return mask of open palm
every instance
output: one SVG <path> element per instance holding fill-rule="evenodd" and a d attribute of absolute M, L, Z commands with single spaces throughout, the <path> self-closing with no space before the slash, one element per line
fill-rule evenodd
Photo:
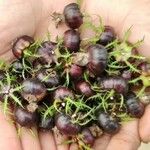
<path fill-rule="evenodd" d="M 61 25 L 58 29 L 55 28 L 55 24 L 52 20 L 51 15 L 53 12 L 57 12 L 62 13 L 64 6 L 69 3 L 74 2 L 73 0 L 54 0 L 56 1 L 48 0 L 15 0 L 11 1 L 7 0 L 0 0 L 0 53 L 1 59 L 4 59 L 10 61 L 14 58 L 11 51 L 12 43 L 16 37 L 23 35 L 27 35 L 32 36 L 36 38 L 45 38 L 48 30 L 51 34 L 53 40 L 56 36 L 63 34 L 67 27 L 65 25 Z M 122 37 L 124 31 L 125 31 L 132 26 L 132 34 L 130 38 L 130 42 L 133 42 L 145 36 L 145 40 L 143 46 L 139 49 L 140 53 L 150 58 L 150 50 L 149 52 L 150 44 L 150 19 L 148 18 L 150 13 L 150 1 L 148 0 L 92 0 L 83 0 L 82 10 L 90 14 L 97 14 L 101 16 L 104 20 L 105 24 L 113 26 L 116 30 L 117 34 Z M 36 129 L 33 129 L 37 136 L 33 136 L 27 129 L 22 129 L 21 135 L 19 138 L 17 135 L 17 127 L 13 124 L 9 122 L 8 117 L 6 118 L 3 113 L 1 108 L 0 115 L 0 149 L 4 150 L 8 150 L 12 149 L 17 150 L 56 150 L 73 150 L 78 149 L 75 144 L 70 146 L 64 145 L 57 145 L 64 137 L 57 136 L 52 133 L 37 133 Z M 150 122 L 149 118 L 150 112 L 150 106 L 147 106 L 144 116 L 139 120 L 135 119 L 135 120 L 128 123 L 123 124 L 121 131 L 113 137 L 106 135 L 99 139 L 95 142 L 94 149 L 99 150 L 106 150 L 104 149 L 113 150 L 113 149 L 120 150 L 135 150 L 140 146 L 140 141 L 149 142 L 150 140 Z M 86 32 L 81 35 L 85 36 Z"/>

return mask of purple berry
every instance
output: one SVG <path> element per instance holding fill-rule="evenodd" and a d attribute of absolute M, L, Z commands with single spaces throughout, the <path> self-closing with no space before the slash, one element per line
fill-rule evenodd
<path fill-rule="evenodd" d="M 87 97 L 91 97 L 93 94 L 94 93 L 92 89 L 91 88 L 90 84 L 89 83 L 84 81 L 81 81 L 77 83 L 76 84 L 75 86 L 77 91 L 81 94 Z"/>
<path fill-rule="evenodd" d="M 113 89 L 117 92 L 119 93 L 126 94 L 128 91 L 128 85 L 127 81 L 123 78 L 121 77 L 116 76 L 112 77 L 107 77 L 102 79 L 100 83 L 101 83 L 101 87 L 102 89 L 106 89 L 110 90 Z"/>
<path fill-rule="evenodd" d="M 50 64 L 55 62 L 55 55 L 56 43 L 50 41 L 46 41 L 44 42 L 40 45 L 42 46 L 37 49 L 37 53 L 39 56 L 39 60 L 41 64 L 45 65 L 46 64 Z"/>
<path fill-rule="evenodd" d="M 64 46 L 71 52 L 78 52 L 79 51 L 80 43 L 80 37 L 79 33 L 75 30 L 67 30 L 64 34 Z"/>
<path fill-rule="evenodd" d="M 112 118 L 109 114 L 103 112 L 99 112 L 98 117 L 98 122 L 100 126 L 101 128 L 102 126 L 102 128 L 106 133 L 110 134 L 114 134 L 118 132 L 120 128 L 120 126 L 116 119 Z"/>
<path fill-rule="evenodd" d="M 74 3 L 72 3 L 68 4 L 67 6 L 65 6 L 63 14 L 64 14 L 66 24 L 71 28 L 74 29 L 81 27 L 80 26 L 83 22 L 83 16 L 81 12 L 80 11 L 78 4 Z"/>
<path fill-rule="evenodd" d="M 51 88 L 59 85 L 59 77 L 57 73 L 55 73 L 57 72 L 51 69 L 42 69 L 38 71 L 36 75 L 37 79 L 42 82 L 49 88 Z"/>
<path fill-rule="evenodd" d="M 23 87 L 21 92 L 21 96 L 26 100 L 29 102 L 38 101 L 40 101 L 45 97 L 46 93 L 46 89 L 45 85 L 36 79 L 27 79 L 23 81 L 22 85 Z"/>
<path fill-rule="evenodd" d="M 104 45 L 105 46 L 113 41 L 116 37 L 115 33 L 113 28 L 109 26 L 105 26 L 104 29 L 105 30 L 101 33 L 100 37 L 100 41 L 99 39 L 98 43 Z"/>
<path fill-rule="evenodd" d="M 69 115 L 62 114 L 58 114 L 55 119 L 55 124 L 58 130 L 62 133 L 66 135 L 72 136 L 70 135 L 77 135 L 80 131 L 80 126 L 77 124 L 72 123 L 71 121 L 71 117 L 67 116 Z"/>
<path fill-rule="evenodd" d="M 86 144 L 87 144 L 91 146 L 93 146 L 95 141 L 95 137 L 93 136 L 91 132 L 88 128 L 84 128 L 81 133 L 83 142 Z"/>
<path fill-rule="evenodd" d="M 102 45 L 96 44 L 94 45 L 92 45 L 88 47 L 89 58 L 88 69 L 90 72 L 96 76 L 100 76 L 106 67 L 107 61 L 107 50 Z"/>
<path fill-rule="evenodd" d="M 21 59 L 23 56 L 23 51 L 31 45 L 34 41 L 34 39 L 32 37 L 25 35 L 23 36 L 22 36 L 18 38 L 17 39 L 13 45 L 12 50 L 12 51 L 14 55 L 17 59 Z"/>
<path fill-rule="evenodd" d="M 132 117 L 139 118 L 141 118 L 143 116 L 144 112 L 144 105 L 142 103 L 141 104 L 139 100 L 133 92 L 129 92 L 131 93 L 128 93 L 125 100 L 128 111 Z"/>
<path fill-rule="evenodd" d="M 30 112 L 22 108 L 18 107 L 15 109 L 14 115 L 16 122 L 20 124 L 22 126 L 29 127 L 29 128 L 35 125 L 36 125 L 36 124 L 38 120 L 37 113 L 35 112 Z"/>
<path fill-rule="evenodd" d="M 122 74 L 121 75 L 124 79 L 129 80 L 130 80 L 132 76 L 132 72 L 129 70 L 123 70 Z"/>
<path fill-rule="evenodd" d="M 69 73 L 72 78 L 75 79 L 80 79 L 82 77 L 83 73 L 83 71 L 82 67 L 79 66 L 75 64 L 71 65 L 71 66 L 69 70 Z"/>
<path fill-rule="evenodd" d="M 60 87 L 58 88 L 54 91 L 53 96 L 54 100 L 57 99 L 55 100 L 60 99 L 62 100 L 68 97 L 72 98 L 73 99 L 74 99 L 74 95 L 72 91 L 69 89 L 65 87 Z"/>
<path fill-rule="evenodd" d="M 141 73 L 147 76 L 150 76 L 150 63 L 144 62 L 140 64 L 139 67 L 141 71 Z"/>
<path fill-rule="evenodd" d="M 44 118 L 42 115 L 39 120 L 39 122 L 38 127 L 43 131 L 51 130 L 54 126 L 54 119 L 55 118 L 51 117 Z"/>

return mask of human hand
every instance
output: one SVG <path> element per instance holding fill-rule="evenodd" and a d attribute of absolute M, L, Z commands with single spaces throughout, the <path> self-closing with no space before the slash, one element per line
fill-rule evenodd
<path fill-rule="evenodd" d="M 47 30 L 51 33 L 52 39 L 58 34 L 61 36 L 67 27 L 64 25 L 60 26 L 57 30 L 54 23 L 51 19 L 50 15 L 55 11 L 61 13 L 65 5 L 69 3 L 73 2 L 73 0 L 55 0 L 55 2 L 50 0 L 25 0 L 27 1 L 19 0 L 15 0 L 11 1 L 7 0 L 2 0 L 0 3 L 0 47 L 1 51 L 0 52 L 1 58 L 10 61 L 13 57 L 11 50 L 11 44 L 14 39 L 22 35 L 27 35 L 32 36 L 36 38 L 45 38 Z M 121 37 L 128 28 L 132 26 L 132 34 L 129 40 L 131 43 L 137 41 L 145 36 L 144 42 L 140 49 L 140 53 L 150 58 L 150 53 L 149 49 L 150 45 L 149 41 L 150 37 L 149 27 L 150 23 L 148 16 L 150 12 L 149 8 L 150 2 L 147 0 L 111 0 L 113 1 L 105 0 L 84 0 L 82 5 L 82 9 L 86 12 L 90 14 L 96 14 L 100 15 L 103 19 L 105 24 L 113 27 L 116 29 L 116 33 Z M 150 106 L 147 106 L 144 116 L 139 120 L 136 119 L 123 125 L 122 129 L 119 133 L 112 137 L 105 135 L 101 138 L 97 140 L 95 144 L 94 149 L 103 149 L 101 150 L 110 149 L 115 149 L 136 150 L 140 144 L 140 141 L 149 142 L 150 140 L 150 129 L 149 122 Z M 20 140 L 17 136 L 16 127 L 8 122 L 1 111 L 0 117 L 3 123 L 0 124 L 0 149 L 7 150 L 11 148 L 17 150 L 25 149 L 26 150 L 34 149 L 37 150 L 46 150 L 50 149 L 55 150 L 56 148 L 55 141 L 58 141 L 58 138 L 54 137 L 52 133 L 39 133 L 38 136 L 34 137 L 25 129 L 23 129 L 21 135 Z M 60 150 L 67 150 L 70 148 L 66 146 L 58 146 L 57 149 Z M 76 148 L 71 146 L 72 150 Z M 82 34 L 86 36 L 86 33 Z"/>

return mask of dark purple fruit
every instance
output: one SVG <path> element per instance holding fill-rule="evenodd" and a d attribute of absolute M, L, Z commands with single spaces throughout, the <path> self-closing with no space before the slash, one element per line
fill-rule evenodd
<path fill-rule="evenodd" d="M 69 89 L 65 87 L 61 87 L 57 88 L 54 92 L 53 95 L 54 100 L 61 99 L 62 100 L 68 97 L 72 98 L 73 99 L 74 99 L 74 95 L 72 91 Z"/>
<path fill-rule="evenodd" d="M 26 79 L 28 80 L 24 80 L 22 84 L 23 87 L 21 92 L 21 96 L 26 100 L 29 102 L 38 101 L 40 101 L 45 97 L 46 93 L 46 89 L 45 85 L 36 79 Z"/>
<path fill-rule="evenodd" d="M 91 88 L 90 84 L 89 83 L 84 81 L 81 81 L 77 83 L 76 84 L 75 86 L 77 91 L 81 94 L 87 97 L 91 97 L 93 94 L 94 93 L 92 89 Z"/>
<path fill-rule="evenodd" d="M 53 117 L 49 117 L 45 118 L 44 117 L 40 117 L 39 124 L 38 123 L 39 128 L 43 131 L 51 130 L 54 126 L 54 118 Z"/>
<path fill-rule="evenodd" d="M 94 137 L 91 132 L 88 128 L 84 128 L 86 129 L 83 129 L 81 133 L 83 142 L 86 144 L 91 145 L 89 146 L 93 146 L 95 141 L 95 137 Z"/>
<path fill-rule="evenodd" d="M 16 72 L 21 72 L 23 69 L 23 64 L 18 60 L 17 60 L 13 62 L 12 65 L 12 69 Z"/>
<path fill-rule="evenodd" d="M 101 128 L 102 126 L 102 128 L 106 133 L 110 134 L 114 134 L 118 132 L 120 128 L 120 126 L 117 120 L 113 118 L 108 114 L 103 112 L 99 112 L 98 117 L 98 122 L 100 126 Z"/>
<path fill-rule="evenodd" d="M 132 72 L 129 70 L 123 70 L 121 75 L 124 79 L 129 80 L 130 80 L 132 76 Z"/>
<path fill-rule="evenodd" d="M 5 80 L 6 74 L 5 76 L 6 72 L 4 70 L 0 70 L 0 80 L 1 82 L 4 78 Z"/>
<path fill-rule="evenodd" d="M 71 65 L 69 72 L 70 76 L 74 79 L 78 79 L 82 77 L 83 73 L 83 71 L 82 67 L 79 66 L 75 64 Z"/>
<path fill-rule="evenodd" d="M 37 79 L 42 82 L 49 88 L 51 88 L 59 85 L 59 77 L 56 71 L 55 71 L 51 69 L 42 69 L 38 71 L 36 75 Z"/>
<path fill-rule="evenodd" d="M 80 37 L 79 33 L 75 30 L 70 30 L 72 29 L 68 30 L 64 33 L 64 46 L 71 52 L 78 52 L 79 51 L 80 43 Z"/>
<path fill-rule="evenodd" d="M 141 73 L 147 76 L 150 76 L 150 63 L 144 62 L 140 64 L 139 67 L 141 71 Z"/>
<path fill-rule="evenodd" d="M 17 59 L 21 59 L 23 56 L 23 51 L 31 45 L 34 41 L 34 39 L 32 37 L 25 35 L 23 36 L 22 36 L 18 38 L 17 39 L 13 45 L 12 50 L 12 51 L 14 55 Z"/>
<path fill-rule="evenodd" d="M 126 102 L 126 104 L 128 111 L 132 117 L 139 118 L 141 118 L 144 113 L 144 106 L 141 102 L 140 104 L 140 101 L 133 92 L 131 92 L 127 94 L 125 102 Z"/>
<path fill-rule="evenodd" d="M 15 109 L 14 115 L 16 122 L 20 124 L 22 126 L 29 127 L 29 128 L 35 125 L 36 125 L 37 121 L 38 121 L 38 117 L 36 112 L 33 112 L 33 113 L 26 110 L 22 108 L 19 107 Z"/>
<path fill-rule="evenodd" d="M 62 114 L 58 114 L 55 119 L 55 124 L 58 130 L 63 134 L 71 136 L 72 135 L 77 135 L 80 131 L 80 126 L 77 124 L 73 124 L 71 121 L 71 117 L 67 116 L 69 115 Z"/>
<path fill-rule="evenodd" d="M 78 4 L 74 3 L 72 3 L 68 4 L 67 6 L 65 6 L 63 14 L 64 14 L 66 24 L 71 28 L 74 29 L 81 27 L 80 26 L 83 22 L 83 16 L 81 12 L 80 11 Z"/>
<path fill-rule="evenodd" d="M 44 41 L 38 49 L 37 48 L 37 53 L 39 56 L 39 60 L 41 64 L 45 65 L 46 64 L 50 64 L 55 62 L 55 55 L 56 43 L 49 41 L 45 41 L 45 43 Z"/>
<path fill-rule="evenodd" d="M 105 69 L 107 64 L 107 50 L 102 45 L 96 44 L 94 45 L 92 45 L 88 47 L 89 60 L 88 67 L 89 72 L 90 72 L 96 76 L 100 76 Z"/>
<path fill-rule="evenodd" d="M 102 89 L 106 89 L 110 90 L 113 89 L 117 92 L 119 93 L 126 94 L 128 91 L 128 85 L 127 81 L 123 78 L 118 76 L 115 76 L 111 77 L 107 77 L 102 79 L 100 83 L 101 83 L 101 87 Z"/>
<path fill-rule="evenodd" d="M 116 37 L 115 33 L 113 28 L 109 26 L 105 26 L 104 29 L 105 30 L 101 33 L 100 37 L 100 41 L 99 39 L 98 43 L 104 45 L 105 46 L 113 41 Z"/>

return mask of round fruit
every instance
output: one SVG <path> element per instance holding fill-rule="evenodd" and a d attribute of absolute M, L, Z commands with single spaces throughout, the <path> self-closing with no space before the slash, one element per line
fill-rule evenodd
<path fill-rule="evenodd" d="M 34 39 L 32 37 L 25 35 L 23 36 L 22 36 L 18 38 L 17 39 L 13 45 L 12 50 L 12 51 L 14 55 L 17 59 L 21 59 L 23 56 L 23 51 L 31 45 L 34 41 Z"/>
<path fill-rule="evenodd" d="M 98 43 L 104 45 L 105 46 L 110 43 L 113 42 L 113 41 L 116 37 L 115 33 L 113 28 L 109 26 L 105 26 L 104 29 L 105 30 L 101 33 L 100 37 L 100 41 L 99 39 Z"/>
<path fill-rule="evenodd" d="M 139 100 L 133 92 L 129 92 L 131 93 L 128 93 L 125 100 L 128 111 L 132 117 L 139 118 L 141 118 L 144 113 L 144 105 L 142 103 L 141 104 Z"/>
<path fill-rule="evenodd" d="M 122 74 L 121 75 L 124 79 L 129 80 L 131 79 L 132 75 L 131 71 L 129 70 L 123 70 Z"/>
<path fill-rule="evenodd" d="M 65 87 L 61 87 L 57 88 L 54 92 L 53 95 L 54 100 L 61 99 L 62 100 L 68 97 L 72 98 L 73 99 L 74 99 L 74 95 L 72 91 L 69 89 Z"/>
<path fill-rule="evenodd" d="M 51 130 L 54 126 L 54 118 L 52 117 L 48 117 L 46 118 L 40 117 L 39 124 L 38 123 L 39 128 L 43 131 Z"/>
<path fill-rule="evenodd" d="M 57 72 L 51 69 L 42 69 L 38 71 L 36 75 L 37 79 L 42 82 L 49 88 L 51 88 L 59 85 L 59 77 L 57 73 L 55 73 Z"/>
<path fill-rule="evenodd" d="M 23 70 L 23 66 L 21 62 L 18 60 L 17 60 L 13 62 L 12 65 L 12 69 L 16 72 L 21 72 Z"/>
<path fill-rule="evenodd" d="M 64 33 L 64 46 L 71 52 L 75 52 L 79 51 L 80 43 L 80 37 L 79 33 L 75 30 L 70 30 L 72 29 L 68 30 Z"/>
<path fill-rule="evenodd" d="M 55 55 L 56 43 L 50 41 L 47 41 L 43 42 L 39 48 L 37 50 L 37 54 L 39 55 L 39 59 L 40 63 L 44 65 L 45 64 L 50 64 L 54 62 L 55 62 Z"/>
<path fill-rule="evenodd" d="M 83 142 L 86 144 L 91 145 L 89 146 L 93 146 L 94 142 L 95 142 L 95 138 L 92 134 L 91 132 L 88 128 L 84 128 L 81 133 Z"/>
<path fill-rule="evenodd" d="M 32 113 L 22 108 L 18 107 L 15 109 L 14 115 L 15 119 L 17 122 L 18 123 L 22 126 L 29 127 L 29 128 L 35 125 L 36 125 L 36 124 L 38 120 L 37 113 L 36 112 Z"/>
<path fill-rule="evenodd" d="M 83 22 L 83 16 L 80 11 L 79 8 L 78 4 L 74 3 L 72 3 L 70 4 L 66 6 L 65 6 L 63 14 L 64 14 L 66 24 L 71 28 L 74 29 L 81 27 L 80 26 Z"/>
<path fill-rule="evenodd" d="M 124 78 L 116 76 L 112 76 L 114 77 L 107 77 L 102 79 L 100 83 L 101 83 L 101 87 L 102 89 L 106 89 L 110 90 L 113 89 L 117 92 L 119 93 L 126 94 L 128 91 L 128 84 L 126 80 Z"/>
<path fill-rule="evenodd" d="M 84 81 L 81 81 L 77 83 L 76 84 L 75 86 L 77 91 L 81 94 L 87 97 L 91 97 L 93 94 L 93 89 L 92 91 L 91 87 L 89 83 Z"/>
<path fill-rule="evenodd" d="M 63 114 L 58 114 L 55 119 L 55 124 L 58 130 L 62 133 L 66 135 L 71 135 L 69 136 L 73 135 L 77 135 L 80 131 L 80 126 L 78 124 L 74 124 L 71 122 L 71 118 L 67 115 Z"/>
<path fill-rule="evenodd" d="M 101 128 L 102 126 L 102 128 L 106 133 L 110 134 L 114 134 L 118 132 L 120 128 L 120 126 L 116 119 L 112 118 L 109 114 L 103 112 L 99 112 L 98 117 L 98 122 L 100 126 Z"/>
<path fill-rule="evenodd" d="M 21 92 L 21 96 L 26 100 L 29 102 L 38 101 L 42 100 L 45 96 L 46 94 L 46 89 L 45 85 L 36 79 L 27 79 L 23 81 L 22 86 L 23 87 Z"/>
<path fill-rule="evenodd" d="M 96 44 L 94 45 L 92 45 L 88 47 L 89 60 L 88 67 L 89 72 L 90 72 L 96 76 L 100 76 L 106 67 L 107 61 L 107 50 L 102 45 Z"/>
<path fill-rule="evenodd" d="M 83 69 L 79 66 L 74 64 L 72 65 L 71 66 L 69 72 L 70 76 L 74 79 L 78 79 L 82 77 L 83 73 Z"/>
<path fill-rule="evenodd" d="M 148 76 L 150 76 L 150 63 L 144 62 L 140 64 L 139 67 L 141 71 L 142 74 Z"/>
<path fill-rule="evenodd" d="M 4 70 L 0 70 L 0 80 L 1 82 L 4 78 L 5 80 L 6 74 L 5 76 L 6 72 Z"/>

